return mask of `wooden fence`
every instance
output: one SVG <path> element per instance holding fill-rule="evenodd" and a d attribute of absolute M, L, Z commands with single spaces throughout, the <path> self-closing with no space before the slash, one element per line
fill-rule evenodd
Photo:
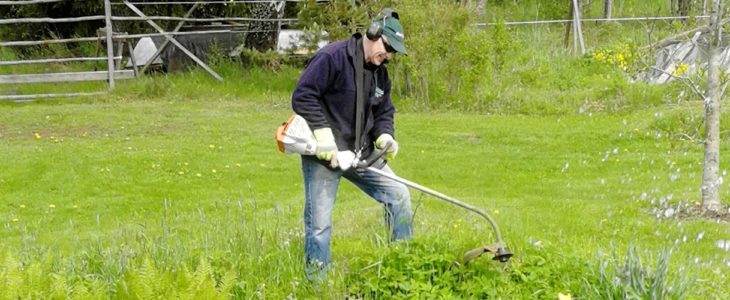
<path fill-rule="evenodd" d="M 61 82 L 108 81 L 107 91 L 70 93 L 14 95 L 0 95 L 0 100 L 27 101 L 43 98 L 86 96 L 104 94 L 114 89 L 116 80 L 136 78 L 145 72 L 150 65 L 162 52 L 170 44 L 176 47 L 220 82 L 224 79 L 177 40 L 175 36 L 190 35 L 200 35 L 222 33 L 245 33 L 256 32 L 249 30 L 236 30 L 242 26 L 221 30 L 215 29 L 179 32 L 186 22 L 202 22 L 206 23 L 219 22 L 277 22 L 277 30 L 283 22 L 292 23 L 296 19 L 272 18 L 247 18 L 237 17 L 215 18 L 190 18 L 192 14 L 200 4 L 231 4 L 238 3 L 253 4 L 258 3 L 281 4 L 288 2 L 298 2 L 303 0 L 287 0 L 283 1 L 263 0 L 244 1 L 240 0 L 196 1 L 134 2 L 126 0 L 114 2 L 110 0 L 95 0 L 104 2 L 105 15 L 86 16 L 67 18 L 28 18 L 0 19 L 0 25 L 31 23 L 66 23 L 104 20 L 106 26 L 98 30 L 96 37 L 86 37 L 24 41 L 0 41 L 0 47 L 14 47 L 66 43 L 94 42 L 106 44 L 106 55 L 94 57 L 76 57 L 5 61 L 0 61 L 0 66 L 5 66 L 100 61 L 106 61 L 107 71 L 88 71 L 57 73 L 19 74 L 0 74 L 0 85 L 10 85 Z M 138 66 L 134 58 L 132 44 L 134 39 L 161 36 L 166 40 L 144 66 Z M 164 16 L 148 16 L 137 7 L 145 5 L 193 5 L 184 17 Z M 143 21 L 150 25 L 158 33 L 132 34 L 114 32 L 114 21 Z M 0 5 L 31 5 L 74 0 L 18 0 L 16 1 L 0 1 Z M 132 11 L 137 16 L 113 16 L 111 6 L 123 6 Z M 122 66 L 122 55 L 125 45 L 128 50 L 132 67 L 129 71 Z M 155 21 L 178 21 L 177 26 L 171 31 L 166 31 Z"/>

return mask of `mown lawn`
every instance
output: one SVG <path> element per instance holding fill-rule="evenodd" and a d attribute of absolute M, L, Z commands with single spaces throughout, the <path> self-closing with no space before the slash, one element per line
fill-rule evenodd
<path fill-rule="evenodd" d="M 601 294 L 593 289 L 622 286 L 610 270 L 621 267 L 630 248 L 635 249 L 650 277 L 662 268 L 655 266 L 663 249 L 671 254 L 667 284 L 686 276 L 691 283 L 676 283 L 673 289 L 686 288 L 685 298 L 721 299 L 730 293 L 730 253 L 717 244 L 730 238 L 728 223 L 697 219 L 679 219 L 666 211 L 667 204 L 694 203 L 700 196 L 702 146 L 661 131 L 670 116 L 665 107 L 616 115 L 593 113 L 557 116 L 484 115 L 447 112 L 398 112 L 396 128 L 401 151 L 391 167 L 401 176 L 485 209 L 494 215 L 515 258 L 505 265 L 481 257 L 472 266 L 443 266 L 444 262 L 456 261 L 470 248 L 494 242 L 488 224 L 477 216 L 413 191 L 416 239 L 412 245 L 388 245 L 380 207 L 349 184 L 342 185 L 334 215 L 333 268 L 327 281 L 311 285 L 303 277 L 302 224 L 303 192 L 298 158 L 277 153 L 273 137 L 274 128 L 289 115 L 288 94 L 274 90 L 258 92 L 258 96 L 216 93 L 213 82 L 197 89 L 178 79 L 176 88 L 199 91 L 195 93 L 157 91 L 161 86 L 148 80 L 146 87 L 125 89 L 111 96 L 93 99 L 0 105 L 0 300 L 30 297 L 119 298 L 176 297 L 185 298 L 292 298 L 399 297 L 397 293 L 448 298 L 554 299 L 562 292 L 584 300 Z"/>

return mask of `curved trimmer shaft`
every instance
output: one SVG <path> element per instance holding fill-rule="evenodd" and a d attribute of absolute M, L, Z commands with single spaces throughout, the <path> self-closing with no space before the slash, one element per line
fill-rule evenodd
<path fill-rule="evenodd" d="M 466 253 L 464 259 L 466 263 L 486 252 L 490 252 L 494 254 L 494 260 L 498 260 L 501 262 L 506 262 L 512 255 L 507 248 L 502 239 L 501 233 L 496 223 L 490 215 L 483 211 L 475 207 L 433 190 L 418 184 L 402 178 L 390 173 L 385 172 L 375 167 L 367 167 L 367 170 L 375 173 L 410 187 L 431 195 L 452 204 L 463 208 L 473 212 L 485 218 L 491 225 L 495 233 L 497 240 L 497 244 L 493 246 L 486 246 L 474 249 Z"/>

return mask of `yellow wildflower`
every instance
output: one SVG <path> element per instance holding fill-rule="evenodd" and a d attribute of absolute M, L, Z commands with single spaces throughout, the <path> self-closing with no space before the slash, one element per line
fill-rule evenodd
<path fill-rule="evenodd" d="M 55 208 L 55 205 L 53 204 L 49 204 L 49 206 L 47 207 L 51 208 Z"/>
<path fill-rule="evenodd" d="M 673 70 L 672 75 L 676 76 L 680 76 L 687 72 L 689 68 L 687 64 L 681 63 L 680 64 L 676 66 L 674 72 Z"/>
<path fill-rule="evenodd" d="M 558 296 L 558 300 L 572 300 L 572 297 L 570 293 L 566 294 L 559 293 Z"/>

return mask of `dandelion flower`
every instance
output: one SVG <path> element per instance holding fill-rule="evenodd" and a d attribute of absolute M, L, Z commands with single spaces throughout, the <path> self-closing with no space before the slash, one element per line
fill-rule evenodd
<path fill-rule="evenodd" d="M 558 296 L 558 300 L 572 300 L 572 297 L 570 293 L 566 294 L 559 293 Z"/>
<path fill-rule="evenodd" d="M 213 173 L 217 173 L 217 170 L 216 169 L 212 169 L 211 173 L 212 172 Z"/>
<path fill-rule="evenodd" d="M 22 204 L 19 206 L 22 210 L 22 208 L 26 208 L 27 207 L 23 204 Z"/>
<path fill-rule="evenodd" d="M 74 210 L 75 209 L 78 208 L 78 205 L 73 205 Z"/>
<path fill-rule="evenodd" d="M 500 213 L 501 212 L 497 209 L 496 208 L 493 212 L 494 215 L 499 215 Z"/>
<path fill-rule="evenodd" d="M 53 204 L 49 204 L 48 208 L 49 207 L 50 208 L 54 208 L 57 207 Z"/>
<path fill-rule="evenodd" d="M 34 132 L 34 135 L 36 139 L 40 139 L 41 137 L 41 135 L 40 134 L 36 132 L 35 134 Z"/>
<path fill-rule="evenodd" d="M 240 163 L 236 163 L 237 168 L 238 167 L 241 167 L 241 164 Z"/>
<path fill-rule="evenodd" d="M 196 173 L 197 178 L 198 177 L 202 177 L 202 174 L 200 173 Z"/>
<path fill-rule="evenodd" d="M 209 148 L 214 149 L 216 146 L 212 144 L 211 145 L 210 143 Z"/>
<path fill-rule="evenodd" d="M 15 218 L 11 220 L 13 221 L 11 222 L 17 222 L 20 220 L 16 218 Z"/>

